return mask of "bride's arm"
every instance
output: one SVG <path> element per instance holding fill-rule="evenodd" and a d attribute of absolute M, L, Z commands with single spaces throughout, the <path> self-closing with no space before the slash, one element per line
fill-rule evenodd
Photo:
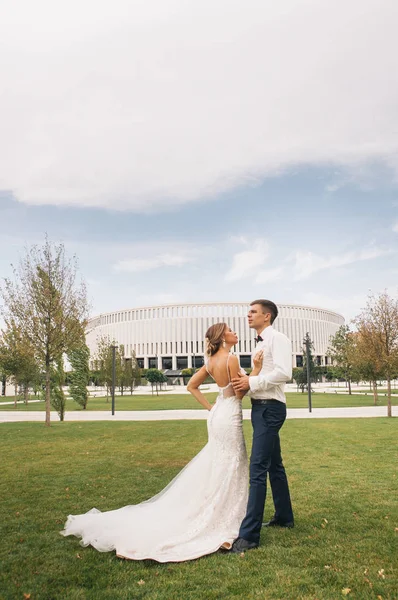
<path fill-rule="evenodd" d="M 199 389 L 199 387 L 205 380 L 209 376 L 205 366 L 203 366 L 200 370 L 193 375 L 188 384 L 187 389 L 206 410 L 211 410 L 212 406 L 208 401 Z"/>
<path fill-rule="evenodd" d="M 238 358 L 234 355 L 231 355 L 229 361 L 229 367 L 231 382 L 233 378 L 237 378 L 240 372 L 240 366 Z M 236 391 L 235 389 L 235 394 L 238 399 L 242 399 L 246 392 L 244 391 Z"/>

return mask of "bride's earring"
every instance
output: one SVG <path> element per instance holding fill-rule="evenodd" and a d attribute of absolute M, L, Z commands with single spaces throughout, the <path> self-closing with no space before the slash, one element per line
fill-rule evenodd
<path fill-rule="evenodd" d="M 223 348 L 227 347 L 226 346 L 226 343 L 224 339 L 222 344 Z"/>

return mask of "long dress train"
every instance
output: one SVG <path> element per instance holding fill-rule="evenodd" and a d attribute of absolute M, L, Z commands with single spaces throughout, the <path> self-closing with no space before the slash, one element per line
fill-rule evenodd
<path fill-rule="evenodd" d="M 179 562 L 193 559 L 215 552 L 221 547 L 228 548 L 238 536 L 239 528 L 246 511 L 248 495 L 248 463 L 242 428 L 242 413 L 241 402 L 234 394 L 233 388 L 230 382 L 225 388 L 219 387 L 218 397 L 209 414 L 207 423 L 208 433 L 208 443 L 162 491 L 148 501 L 105 512 L 101 512 L 94 508 L 83 515 L 70 515 L 61 534 L 65 536 L 74 535 L 81 538 L 81 545 L 86 546 L 90 545 L 102 552 L 115 550 L 117 556 L 133 560 L 151 559 L 161 562 Z"/>

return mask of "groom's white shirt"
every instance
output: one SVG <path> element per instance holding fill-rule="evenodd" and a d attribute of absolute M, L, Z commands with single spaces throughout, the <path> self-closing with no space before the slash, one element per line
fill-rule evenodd
<path fill-rule="evenodd" d="M 267 326 L 259 335 L 264 339 L 258 343 L 252 353 L 252 358 L 259 350 L 263 350 L 263 365 L 259 375 L 249 377 L 250 387 L 248 394 L 252 399 L 276 399 L 286 404 L 286 397 L 284 391 L 285 383 L 292 378 L 292 348 L 291 341 L 283 334 L 273 329 L 273 326 Z"/>

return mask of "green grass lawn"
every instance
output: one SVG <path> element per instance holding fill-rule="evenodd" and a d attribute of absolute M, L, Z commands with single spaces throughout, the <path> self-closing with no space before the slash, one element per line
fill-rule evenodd
<path fill-rule="evenodd" d="M 116 410 L 133 410 L 202 409 L 201 405 L 189 394 L 160 394 L 159 396 L 151 395 L 116 396 L 115 402 Z M 374 406 L 373 395 L 352 395 L 315 393 L 312 397 L 313 408 L 328 407 Z M 287 394 L 287 403 L 289 408 L 304 408 L 308 406 L 308 399 L 306 394 L 292 392 Z M 87 410 L 111 410 L 111 401 L 107 402 L 105 397 L 89 398 Z M 44 402 L 34 402 L 27 405 L 22 403 L 17 405 L 17 410 L 44 410 Z M 83 410 L 73 401 L 67 399 L 66 410 Z M 6 405 L 0 403 L 0 410 L 15 410 L 13 404 Z M 214 402 L 217 394 L 213 393 L 204 393 L 210 402 Z M 385 406 L 387 398 L 381 395 L 378 402 L 378 406 Z M 250 400 L 246 397 L 243 401 L 243 408 L 251 408 Z M 392 405 L 398 405 L 398 396 L 392 399 Z"/>
<path fill-rule="evenodd" d="M 282 429 L 282 441 L 297 525 L 293 530 L 263 530 L 260 548 L 242 557 L 217 553 L 192 562 L 161 565 L 152 561 L 133 562 L 117 559 L 113 553 L 100 554 L 91 548 L 82 548 L 76 538 L 62 538 L 59 533 L 68 514 L 85 512 L 93 507 L 107 510 L 142 501 L 158 492 L 204 445 L 207 436 L 205 422 L 55 423 L 50 429 L 35 423 L 0 424 L 1 479 L 0 599 L 5 600 L 22 599 L 107 600 L 215 600 L 234 599 L 333 600 L 345 597 L 342 590 L 350 590 L 348 598 L 363 599 L 397 599 L 398 582 L 397 545 L 397 420 L 382 419 L 291 420 Z M 245 422 L 245 435 L 250 443 L 250 424 Z M 271 501 L 267 499 L 266 518 L 272 514 Z"/>

